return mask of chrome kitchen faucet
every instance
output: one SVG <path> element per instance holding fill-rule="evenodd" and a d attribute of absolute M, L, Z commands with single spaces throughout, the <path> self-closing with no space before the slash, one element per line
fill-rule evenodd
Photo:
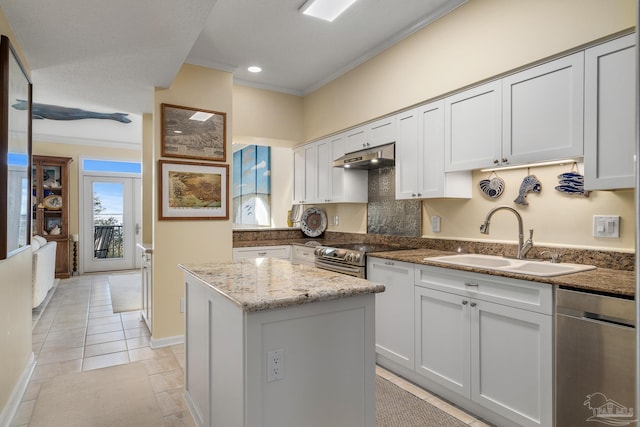
<path fill-rule="evenodd" d="M 513 208 L 508 206 L 499 206 L 489 211 L 483 223 L 480 227 L 480 232 L 483 234 L 489 234 L 490 219 L 494 213 L 500 210 L 507 210 L 513 212 L 518 221 L 518 248 L 516 258 L 522 260 L 533 246 L 532 235 L 533 237 L 533 229 L 528 230 L 530 234 L 528 240 L 524 243 L 523 228 L 523 223 L 521 215 Z"/>

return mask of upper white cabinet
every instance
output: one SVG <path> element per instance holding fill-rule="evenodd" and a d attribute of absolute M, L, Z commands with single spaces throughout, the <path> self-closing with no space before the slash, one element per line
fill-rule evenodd
<path fill-rule="evenodd" d="M 455 171 L 523 164 L 583 155 L 584 52 L 579 52 L 458 93 L 445 99 L 445 171 Z"/>
<path fill-rule="evenodd" d="M 294 172 L 293 195 L 293 204 L 313 203 L 317 198 L 317 148 L 315 144 L 307 144 L 294 150 Z"/>
<path fill-rule="evenodd" d="M 502 159 L 501 150 L 502 126 L 502 86 L 500 81 L 494 81 L 469 89 L 444 99 L 445 105 L 445 171 L 452 171 L 469 170 L 499 165 Z"/>
<path fill-rule="evenodd" d="M 502 157 L 501 164 L 520 164 L 557 159 L 583 156 L 583 135 L 584 53 L 580 52 L 523 71 L 506 77 L 502 79 L 503 111 Z"/>
<path fill-rule="evenodd" d="M 585 148 L 584 156 L 585 170 L 585 189 L 593 190 L 627 188 L 635 187 L 635 122 L 637 111 L 635 98 L 636 90 L 636 68 L 635 35 L 628 35 L 586 50 L 585 55 Z"/>
<path fill-rule="evenodd" d="M 469 171 L 445 173 L 444 162 L 444 101 L 440 100 L 397 115 L 398 137 L 396 143 L 396 199 L 455 197 L 471 198 L 471 175 Z"/>
<path fill-rule="evenodd" d="M 311 204 L 345 202 L 354 203 L 366 203 L 368 199 L 367 182 L 368 175 L 366 170 L 347 170 L 343 168 L 333 168 L 333 161 L 344 154 L 344 133 L 314 142 L 294 149 L 294 169 L 293 204 Z"/>
<path fill-rule="evenodd" d="M 390 116 L 352 129 L 344 133 L 345 139 L 345 153 L 348 153 L 389 143 L 396 142 L 396 116 Z"/>

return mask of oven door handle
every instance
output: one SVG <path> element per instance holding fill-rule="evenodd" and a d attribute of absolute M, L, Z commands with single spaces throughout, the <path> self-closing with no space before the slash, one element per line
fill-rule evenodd
<path fill-rule="evenodd" d="M 322 269 L 345 274 L 350 275 L 356 277 L 360 277 L 360 268 L 356 267 L 352 267 L 344 266 L 338 264 L 332 263 L 324 263 L 320 261 L 316 260 L 315 262 L 315 266 Z"/>

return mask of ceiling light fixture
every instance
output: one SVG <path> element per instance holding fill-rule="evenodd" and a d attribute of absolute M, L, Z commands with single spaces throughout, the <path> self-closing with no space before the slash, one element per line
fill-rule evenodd
<path fill-rule="evenodd" d="M 491 168 L 481 169 L 481 172 L 489 172 L 499 170 L 504 171 L 502 170 L 507 170 L 524 168 L 545 166 L 558 165 L 573 163 L 581 161 L 577 159 L 563 159 L 561 160 L 551 161 L 534 163 L 518 165 Z"/>
<path fill-rule="evenodd" d="M 331 22 L 337 18 L 341 14 L 357 0 L 307 0 L 300 9 L 303 14 L 325 20 Z"/>
<path fill-rule="evenodd" d="M 249 68 L 248 66 L 248 71 L 252 73 L 258 73 L 262 71 L 262 68 L 258 66 L 250 66 Z"/>

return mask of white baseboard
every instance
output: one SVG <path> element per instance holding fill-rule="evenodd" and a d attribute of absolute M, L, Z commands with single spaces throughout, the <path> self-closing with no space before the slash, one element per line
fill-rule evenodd
<path fill-rule="evenodd" d="M 161 348 L 184 343 L 184 334 L 179 336 L 175 336 L 157 339 L 151 336 L 150 343 L 150 347 L 153 349 Z"/>
<path fill-rule="evenodd" d="M 34 370 L 35 366 L 35 358 L 33 352 L 30 355 L 26 365 L 13 390 L 4 408 L 0 414 L 0 427 L 9 427 L 11 424 L 20 404 Z"/>

